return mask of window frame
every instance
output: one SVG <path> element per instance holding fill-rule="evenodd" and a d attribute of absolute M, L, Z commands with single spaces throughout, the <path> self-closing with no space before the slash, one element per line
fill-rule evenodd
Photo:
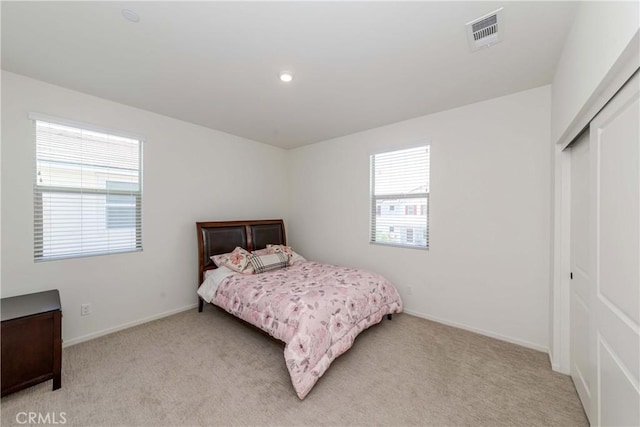
<path fill-rule="evenodd" d="M 133 252 L 141 252 L 143 248 L 142 200 L 143 194 L 143 147 L 145 140 L 138 135 L 113 130 L 84 123 L 36 113 L 29 113 L 28 117 L 32 123 L 34 151 L 33 160 L 33 174 L 34 178 L 33 187 L 34 236 L 33 245 L 35 262 L 42 262 L 126 253 Z M 77 187 L 45 186 L 38 186 L 37 121 L 75 128 L 85 131 L 96 132 L 112 136 L 137 140 L 138 158 L 138 191 L 120 190 L 109 188 L 101 189 Z M 132 247 L 123 249 L 110 249 L 102 251 L 88 252 L 77 252 L 58 255 L 52 255 L 44 256 L 44 235 L 35 231 L 37 227 L 44 227 L 44 215 L 43 198 L 44 194 L 89 194 L 105 196 L 105 228 L 109 228 L 107 210 L 109 206 L 108 195 L 118 195 L 135 197 L 135 210 L 140 215 L 134 215 L 134 227 L 136 235 L 135 242 Z"/>
<path fill-rule="evenodd" d="M 370 217 L 369 240 L 369 244 L 375 245 L 404 248 L 422 250 L 428 250 L 430 247 L 429 230 L 430 220 L 429 210 L 430 204 L 430 184 L 428 187 L 428 191 L 419 193 L 403 194 L 397 194 L 375 195 L 375 156 L 382 154 L 422 147 L 428 147 L 429 151 L 427 162 L 427 182 L 430 182 L 431 152 L 431 141 L 423 141 L 417 144 L 400 148 L 390 148 L 386 150 L 373 153 L 370 156 L 370 204 L 369 213 Z M 398 243 L 381 242 L 374 240 L 374 231 L 376 228 L 376 217 L 378 201 L 391 200 L 402 200 L 405 199 L 426 199 L 426 205 L 421 204 L 424 208 L 426 219 L 426 226 L 424 230 L 426 245 L 422 246 Z M 415 229 L 413 234 L 415 242 Z M 418 210 L 416 205 L 416 215 Z M 422 213 L 422 206 L 420 210 Z"/>

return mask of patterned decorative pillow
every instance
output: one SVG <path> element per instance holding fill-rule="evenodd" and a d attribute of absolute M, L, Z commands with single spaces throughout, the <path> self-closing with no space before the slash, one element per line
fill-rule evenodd
<path fill-rule="evenodd" d="M 223 254 L 220 254 L 211 256 L 210 258 L 215 264 L 218 267 L 222 266 L 227 261 L 230 254 L 231 253 L 227 253 Z"/>
<path fill-rule="evenodd" d="M 263 255 L 271 253 L 268 248 L 262 248 L 264 249 L 260 249 L 252 251 L 252 255 Z"/>
<path fill-rule="evenodd" d="M 218 267 L 223 265 L 235 271 L 245 274 L 253 274 L 254 272 L 253 268 L 250 264 L 249 261 L 252 256 L 248 251 L 240 247 L 237 247 L 230 253 L 212 256 L 211 258 Z"/>
<path fill-rule="evenodd" d="M 262 255 L 255 255 L 251 256 L 249 262 L 253 269 L 256 274 L 288 267 L 290 259 L 288 255 L 284 253 L 280 252 L 270 254 Z"/>
<path fill-rule="evenodd" d="M 276 253 L 281 252 L 286 254 L 290 256 L 291 257 L 293 253 L 293 249 L 289 246 L 283 245 L 278 245 L 268 244 L 266 250 L 267 248 L 268 253 Z"/>
<path fill-rule="evenodd" d="M 289 255 L 290 261 L 290 265 L 293 265 L 297 263 L 307 261 L 304 257 L 294 251 L 292 247 L 284 245 L 278 245 L 268 244 L 266 250 L 267 248 L 268 253 L 274 253 L 281 252 Z"/>

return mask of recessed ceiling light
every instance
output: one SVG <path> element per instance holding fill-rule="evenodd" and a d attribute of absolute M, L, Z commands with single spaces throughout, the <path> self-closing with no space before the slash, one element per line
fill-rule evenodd
<path fill-rule="evenodd" d="M 279 77 L 282 82 L 290 82 L 293 80 L 293 76 L 290 72 L 284 71 L 282 72 L 281 72 Z"/>
<path fill-rule="evenodd" d="M 128 21 L 136 23 L 140 21 L 140 16 L 133 11 L 128 9 L 122 9 L 122 16 Z"/>

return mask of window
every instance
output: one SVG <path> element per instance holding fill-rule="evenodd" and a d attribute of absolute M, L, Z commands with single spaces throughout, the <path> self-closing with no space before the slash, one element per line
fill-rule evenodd
<path fill-rule="evenodd" d="M 107 181 L 106 186 L 108 192 L 106 200 L 106 206 L 107 228 L 135 228 L 136 198 L 134 195 L 117 193 L 113 190 L 135 191 L 138 184 L 129 182 Z"/>
<path fill-rule="evenodd" d="M 371 230 L 370 239 L 371 243 L 423 248 L 429 248 L 428 235 L 428 216 L 429 194 L 430 146 L 424 145 L 419 147 L 373 155 L 370 157 L 371 177 Z M 396 205 L 401 208 L 395 210 Z"/>
<path fill-rule="evenodd" d="M 35 122 L 36 151 L 34 193 L 34 259 L 38 261 L 142 250 L 141 214 L 142 198 L 142 140 L 95 131 L 32 116 Z"/>
<path fill-rule="evenodd" d="M 412 228 L 408 228 L 406 231 L 406 239 L 407 243 L 413 243 L 414 239 L 414 229 Z"/>

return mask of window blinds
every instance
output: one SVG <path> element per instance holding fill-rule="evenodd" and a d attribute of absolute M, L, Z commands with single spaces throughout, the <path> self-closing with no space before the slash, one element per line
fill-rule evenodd
<path fill-rule="evenodd" d="M 141 177 L 142 141 L 53 122 L 34 119 L 36 144 L 35 157 L 34 206 L 34 257 L 36 261 L 142 250 L 142 181 Z"/>
<path fill-rule="evenodd" d="M 370 241 L 374 243 L 425 248 L 429 247 L 428 225 L 429 191 L 430 146 L 426 145 L 414 148 L 378 154 L 370 156 L 371 174 L 371 220 Z"/>

